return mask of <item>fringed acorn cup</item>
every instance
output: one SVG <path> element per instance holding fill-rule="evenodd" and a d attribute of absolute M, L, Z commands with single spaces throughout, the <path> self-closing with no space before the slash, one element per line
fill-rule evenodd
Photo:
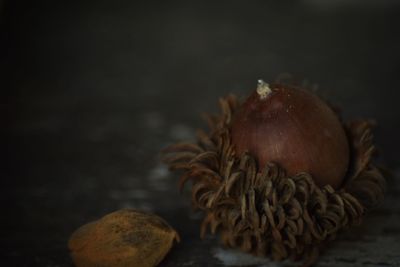
<path fill-rule="evenodd" d="M 205 212 L 205 217 L 201 226 L 201 236 L 205 236 L 208 226 L 213 234 L 219 231 L 223 244 L 260 256 L 268 256 L 277 261 L 289 258 L 293 260 L 302 260 L 306 266 L 313 264 L 317 259 L 323 247 L 330 241 L 334 239 L 341 230 L 360 223 L 365 214 L 383 200 L 385 180 L 378 168 L 372 163 L 371 158 L 375 150 L 372 141 L 372 123 L 368 121 L 342 122 L 337 114 L 322 100 L 310 92 L 297 87 L 279 84 L 269 85 L 260 80 L 257 89 L 242 105 L 233 94 L 220 100 L 222 114 L 206 116 L 211 132 L 198 131 L 198 139 L 196 143 L 180 143 L 167 147 L 163 152 L 163 159 L 171 169 L 184 171 L 179 183 L 181 189 L 188 180 L 193 181 L 191 190 L 193 206 Z"/>

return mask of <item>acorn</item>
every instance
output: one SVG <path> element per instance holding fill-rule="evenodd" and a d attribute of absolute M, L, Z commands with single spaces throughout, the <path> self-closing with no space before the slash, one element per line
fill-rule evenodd
<path fill-rule="evenodd" d="M 238 155 L 247 151 L 256 158 L 261 168 L 269 162 L 275 162 L 281 165 L 291 175 L 304 171 L 310 173 L 318 186 L 330 185 L 336 189 L 341 183 L 347 170 L 349 162 L 349 145 L 344 129 L 338 117 L 328 105 L 315 95 L 305 90 L 276 85 L 271 88 L 260 79 L 257 89 L 244 103 L 235 115 L 231 127 L 232 142 Z"/>
<path fill-rule="evenodd" d="M 316 261 L 320 253 L 336 236 L 341 230 L 360 223 L 364 215 L 383 200 L 385 180 L 380 171 L 375 165 L 372 158 L 375 151 L 372 132 L 373 122 L 366 120 L 343 122 L 337 112 L 315 94 L 299 86 L 276 83 L 269 85 L 260 80 L 256 89 L 244 102 L 240 102 L 234 94 L 220 99 L 221 114 L 206 116 L 210 129 L 209 133 L 199 130 L 196 142 L 183 142 L 169 146 L 163 152 L 163 160 L 173 170 L 183 171 L 179 184 L 181 190 L 188 180 L 192 181 L 191 194 L 194 208 L 204 211 L 205 215 L 200 228 L 200 234 L 203 238 L 208 230 L 213 234 L 219 232 L 223 244 L 260 256 L 270 257 L 277 261 L 289 258 L 293 260 L 302 260 L 307 267 Z"/>

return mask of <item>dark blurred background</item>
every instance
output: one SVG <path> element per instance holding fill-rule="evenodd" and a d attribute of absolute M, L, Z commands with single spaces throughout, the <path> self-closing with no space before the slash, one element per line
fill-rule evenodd
<path fill-rule="evenodd" d="M 199 216 L 190 212 L 188 198 L 180 196 L 176 188 L 177 176 L 168 172 L 158 159 L 159 149 L 176 140 L 192 139 L 195 128 L 204 126 L 199 115 L 203 111 L 217 112 L 217 98 L 231 92 L 244 96 L 255 88 L 257 78 L 272 81 L 283 73 L 290 73 L 295 80 L 318 86 L 318 92 L 342 108 L 345 118 L 374 118 L 378 123 L 375 133 L 382 160 L 395 173 L 399 166 L 400 108 L 399 72 L 400 68 L 400 6 L 398 1 L 324 0 L 278 1 L 142 1 L 46 1 L 0 0 L 0 61 L 2 130 L 5 134 L 1 175 L 0 201 L 4 206 L 1 217 L 1 260 L 12 263 L 6 266 L 71 266 L 66 243 L 70 233 L 80 225 L 119 208 L 129 207 L 152 211 L 167 219 L 183 235 L 183 245 L 178 246 L 166 259 L 164 266 L 218 266 L 222 264 L 208 248 L 219 245 L 212 237 L 203 242 L 198 241 Z M 394 180 L 390 182 L 389 199 L 395 201 L 383 207 L 377 220 L 389 217 L 396 221 L 400 217 L 399 199 L 394 198 L 400 191 Z M 386 246 L 399 246 L 396 239 Z M 374 255 L 367 248 L 366 255 Z"/>

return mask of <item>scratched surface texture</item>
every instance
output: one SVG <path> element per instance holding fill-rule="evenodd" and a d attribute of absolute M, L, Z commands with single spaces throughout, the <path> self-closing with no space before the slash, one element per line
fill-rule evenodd
<path fill-rule="evenodd" d="M 1 171 L 0 202 L 2 206 L 0 225 L 1 261 L 3 266 L 31 266 L 60 267 L 72 266 L 66 245 L 69 234 L 79 226 L 115 210 L 129 207 L 154 212 L 166 219 L 180 233 L 182 240 L 162 263 L 162 267 L 199 266 L 295 266 L 289 262 L 275 263 L 222 248 L 212 235 L 200 241 L 198 230 L 202 215 L 191 210 L 187 191 L 180 195 L 177 188 L 178 175 L 170 173 L 159 161 L 158 150 L 177 140 L 193 139 L 196 128 L 206 126 L 199 117 L 202 111 L 217 112 L 217 98 L 230 92 L 244 96 L 254 89 L 258 78 L 273 80 L 278 74 L 288 72 L 299 80 L 318 85 L 319 93 L 343 108 L 345 118 L 375 118 L 378 123 L 375 134 L 382 160 L 392 171 L 385 201 L 381 207 L 366 217 L 362 225 L 344 233 L 322 256 L 316 266 L 400 266 L 400 169 L 399 144 L 400 128 L 399 81 L 400 59 L 400 7 L 397 1 L 313 0 L 292 2 L 284 1 L 213 1 L 181 1 L 150 1 L 146 4 L 139 4 L 134 1 L 0 1 L 1 53 L 1 103 L 4 161 Z"/>

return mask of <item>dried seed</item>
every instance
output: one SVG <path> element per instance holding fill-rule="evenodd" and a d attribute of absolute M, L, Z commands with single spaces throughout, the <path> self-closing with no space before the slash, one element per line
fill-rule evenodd
<path fill-rule="evenodd" d="M 136 266 L 149 267 L 156 266 L 162 260 L 172 247 L 174 242 L 180 240 L 179 236 L 176 231 L 172 228 L 161 218 L 155 215 L 133 210 L 124 209 L 111 213 L 96 221 L 84 225 L 75 231 L 70 238 L 68 245 L 73 261 L 77 267 L 93 267 L 97 266 L 106 267 L 121 267 Z"/>

